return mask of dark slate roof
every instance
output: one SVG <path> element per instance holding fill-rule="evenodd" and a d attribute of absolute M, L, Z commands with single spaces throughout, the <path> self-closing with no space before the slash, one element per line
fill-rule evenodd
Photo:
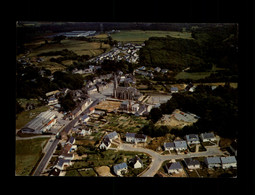
<path fill-rule="evenodd" d="M 135 138 L 137 138 L 146 139 L 146 135 L 142 134 L 135 134 Z"/>
<path fill-rule="evenodd" d="M 172 163 L 167 163 L 166 166 L 168 170 L 182 169 L 182 167 L 180 163 L 181 162 L 176 162 Z"/>
<path fill-rule="evenodd" d="M 85 114 L 85 115 L 82 116 L 82 120 L 86 120 L 85 119 L 89 118 L 89 116 Z"/>
<path fill-rule="evenodd" d="M 208 164 L 220 164 L 221 162 L 220 157 L 207 157 L 206 156 L 205 161 L 207 161 Z"/>
<path fill-rule="evenodd" d="M 127 168 L 127 164 L 125 162 L 123 163 L 122 163 L 114 165 L 114 168 L 113 166 L 115 173 L 117 170 L 121 170 L 122 169 Z"/>
<path fill-rule="evenodd" d="M 135 137 L 136 134 L 134 133 L 126 133 L 126 137 Z"/>
<path fill-rule="evenodd" d="M 194 165 L 192 166 L 196 165 L 199 165 L 200 164 L 199 161 L 191 158 L 184 158 L 184 162 L 185 162 L 187 166 Z"/>
<path fill-rule="evenodd" d="M 178 87 L 171 87 L 171 91 L 178 91 Z"/>
<path fill-rule="evenodd" d="M 59 176 L 60 172 L 61 172 L 61 170 L 55 167 L 56 168 L 54 168 L 50 171 L 49 176 Z"/>
<path fill-rule="evenodd" d="M 237 163 L 235 156 L 229 156 L 225 157 L 221 157 L 221 159 L 220 157 L 222 164 Z"/>
<path fill-rule="evenodd" d="M 203 133 L 201 134 L 204 139 L 210 139 L 215 137 L 213 133 Z"/>
<path fill-rule="evenodd" d="M 169 148 L 174 147 L 174 143 L 172 142 L 167 142 L 163 145 L 167 148 Z"/>
<path fill-rule="evenodd" d="M 68 141 L 69 142 L 72 144 L 74 143 L 75 138 L 74 137 L 70 137 Z"/>
<path fill-rule="evenodd" d="M 116 131 L 113 132 L 108 134 L 104 137 L 109 137 L 107 138 L 112 139 L 116 136 L 118 136 L 118 133 L 117 135 Z"/>
<path fill-rule="evenodd" d="M 136 155 L 133 159 L 130 160 L 130 163 L 133 164 L 134 164 L 138 161 L 142 164 L 143 164 L 142 160 Z"/>
<path fill-rule="evenodd" d="M 187 145 L 186 141 L 182 140 L 175 140 L 174 143 L 176 148 L 184 148 L 182 147 L 187 148 Z"/>
<path fill-rule="evenodd" d="M 188 134 L 190 135 L 186 135 L 187 142 L 188 141 L 198 141 L 199 139 L 197 134 Z"/>

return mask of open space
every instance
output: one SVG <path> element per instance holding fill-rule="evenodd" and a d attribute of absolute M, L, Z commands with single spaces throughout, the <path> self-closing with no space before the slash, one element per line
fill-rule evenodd
<path fill-rule="evenodd" d="M 36 139 L 24 140 L 17 140 L 16 143 L 16 172 L 15 170 L 16 175 L 22 176 L 26 176 L 30 175 L 31 172 L 34 167 L 40 158 L 42 154 L 42 150 L 49 138 L 34 138 Z"/>
<path fill-rule="evenodd" d="M 156 31 L 145 30 L 147 31 L 139 30 L 125 30 L 118 32 L 111 35 L 113 39 L 114 40 L 126 42 L 139 42 L 139 43 L 143 42 L 151 37 L 166 37 L 167 35 L 170 36 L 177 38 L 190 39 L 192 39 L 191 34 L 190 32 L 185 32 L 167 31 Z"/>

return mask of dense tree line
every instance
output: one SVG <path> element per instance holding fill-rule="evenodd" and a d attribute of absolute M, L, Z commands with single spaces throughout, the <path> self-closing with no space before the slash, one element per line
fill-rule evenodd
<path fill-rule="evenodd" d="M 235 25 L 227 25 L 225 26 L 217 27 L 213 26 L 209 27 L 204 27 L 196 28 L 192 29 L 192 35 L 193 39 L 186 39 L 174 38 L 169 36 L 165 37 L 152 37 L 145 41 L 145 45 L 140 51 L 139 58 L 140 56 L 140 64 L 143 65 L 155 67 L 158 66 L 162 68 L 167 68 L 178 72 L 185 68 L 190 67 L 190 72 L 199 72 L 204 71 L 211 70 L 212 64 L 216 64 L 217 67 L 221 67 L 229 69 L 234 71 L 234 74 L 237 73 L 237 61 L 238 57 L 237 46 L 237 29 Z"/>
<path fill-rule="evenodd" d="M 203 85 L 197 87 L 194 93 L 187 92 L 183 93 L 178 93 L 174 94 L 171 100 L 166 103 L 161 105 L 160 108 L 153 108 L 150 113 L 149 117 L 154 123 L 160 119 L 163 114 L 171 114 L 175 109 L 179 109 L 185 112 L 190 112 L 196 114 L 201 118 L 191 126 L 187 126 L 181 130 L 171 130 L 171 132 L 180 136 L 190 133 L 199 133 L 209 131 L 214 131 L 221 136 L 226 137 L 237 137 L 237 129 L 239 124 L 238 109 L 238 93 L 237 89 L 232 88 L 226 85 L 225 87 L 219 86 L 213 91 L 209 86 L 201 86 Z"/>

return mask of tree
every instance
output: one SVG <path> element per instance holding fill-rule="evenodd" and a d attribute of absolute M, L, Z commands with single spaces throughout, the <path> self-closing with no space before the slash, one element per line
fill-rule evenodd
<path fill-rule="evenodd" d="M 62 107 L 65 111 L 70 111 L 74 109 L 76 105 L 74 101 L 73 100 L 72 96 L 69 92 L 66 96 L 59 99 L 60 103 Z"/>

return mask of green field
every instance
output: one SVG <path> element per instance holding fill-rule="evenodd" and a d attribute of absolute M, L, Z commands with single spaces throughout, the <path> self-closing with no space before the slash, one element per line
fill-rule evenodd
<path fill-rule="evenodd" d="M 185 72 L 181 72 L 179 73 L 174 77 L 177 79 L 191 79 L 195 80 L 202 79 L 206 77 L 211 76 L 209 75 L 213 72 L 195 72 L 191 73 Z"/>
<path fill-rule="evenodd" d="M 15 169 L 16 175 L 23 176 L 28 176 L 40 158 L 42 150 L 44 146 L 49 138 L 34 138 L 36 139 L 26 140 L 16 140 L 16 171 Z"/>
<path fill-rule="evenodd" d="M 118 32 L 111 35 L 113 39 L 114 40 L 126 42 L 144 42 L 144 41 L 149 39 L 149 37 L 165 37 L 168 35 L 172 37 L 179 38 L 188 39 L 192 39 L 191 34 L 192 33 L 186 32 L 167 31 L 152 31 L 134 30 L 125 30 Z"/>
<path fill-rule="evenodd" d="M 36 108 L 32 110 L 24 111 L 18 114 L 17 113 L 16 125 L 16 129 L 20 129 L 21 128 L 34 118 L 42 112 L 46 111 L 50 108 L 47 106 L 42 106 L 37 108 Z"/>

